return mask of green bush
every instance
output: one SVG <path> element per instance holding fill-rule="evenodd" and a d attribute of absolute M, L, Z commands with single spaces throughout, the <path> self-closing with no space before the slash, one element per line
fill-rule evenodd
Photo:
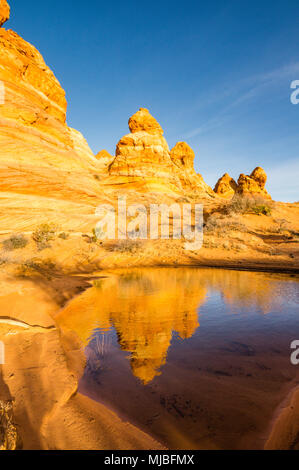
<path fill-rule="evenodd" d="M 261 205 L 257 205 L 253 207 L 252 206 L 252 211 L 254 214 L 261 215 L 265 215 L 270 216 L 272 211 L 271 212 L 271 208 L 269 206 L 262 204 Z"/>
<path fill-rule="evenodd" d="M 12 250 L 24 248 L 28 243 L 28 239 L 22 234 L 14 234 L 16 235 L 12 235 L 1 244 L 3 244 L 3 248 L 8 251 L 12 251 Z"/>

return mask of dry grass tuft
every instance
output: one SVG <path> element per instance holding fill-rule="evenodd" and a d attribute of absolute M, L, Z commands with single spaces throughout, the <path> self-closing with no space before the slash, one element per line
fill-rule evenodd
<path fill-rule="evenodd" d="M 2 243 L 4 250 L 8 251 L 12 251 L 17 249 L 21 249 L 27 246 L 28 242 L 29 242 L 27 238 L 22 234 L 13 234 L 7 239 L 2 242 Z"/>

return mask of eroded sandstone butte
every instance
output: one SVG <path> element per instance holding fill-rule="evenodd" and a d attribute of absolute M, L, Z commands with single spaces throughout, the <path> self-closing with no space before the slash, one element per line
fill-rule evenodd
<path fill-rule="evenodd" d="M 133 181 L 137 179 L 142 179 L 148 185 L 162 190 L 165 185 L 176 192 L 195 191 L 208 195 L 212 193 L 211 189 L 203 180 L 201 176 L 196 174 L 193 165 L 194 157 L 194 153 L 190 147 L 184 142 L 179 142 L 170 153 L 168 144 L 163 135 L 163 130 L 160 125 L 147 109 L 142 108 L 129 119 L 129 128 L 131 133 L 123 137 L 117 145 L 116 152 L 116 156 L 109 169 L 110 175 L 114 176 L 121 177 L 123 181 Z"/>
<path fill-rule="evenodd" d="M 244 195 L 252 194 L 253 195 L 260 195 L 267 198 L 271 198 L 267 191 L 266 192 L 265 185 L 267 180 L 267 176 L 265 171 L 260 167 L 256 167 L 253 171 L 250 176 L 243 174 L 239 175 L 238 184 L 236 192 L 239 194 Z"/>
<path fill-rule="evenodd" d="M 233 197 L 235 193 L 242 195 L 259 195 L 266 198 L 271 198 L 265 188 L 267 180 L 267 176 L 265 171 L 260 167 L 256 167 L 253 171 L 250 176 L 241 173 L 237 182 L 226 172 L 218 181 L 214 189 L 214 191 L 217 195 L 225 198 L 229 198 Z"/>

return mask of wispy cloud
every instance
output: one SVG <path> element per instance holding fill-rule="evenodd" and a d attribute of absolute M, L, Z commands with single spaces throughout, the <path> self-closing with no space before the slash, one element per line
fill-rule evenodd
<path fill-rule="evenodd" d="M 189 139 L 198 135 L 206 133 L 225 124 L 228 120 L 234 116 L 233 110 L 234 110 L 241 106 L 244 106 L 244 103 L 253 101 L 263 93 L 271 92 L 273 86 L 277 86 L 283 81 L 289 79 L 291 84 L 292 80 L 299 76 L 299 62 L 294 62 L 277 69 L 267 72 L 250 76 L 237 81 L 237 82 L 228 86 L 223 86 L 223 92 L 221 89 L 221 96 L 214 94 L 205 102 L 205 105 L 212 105 L 220 101 L 220 98 L 231 99 L 229 104 L 224 106 L 217 112 L 215 116 L 204 122 L 199 126 L 186 132 L 182 138 Z"/>

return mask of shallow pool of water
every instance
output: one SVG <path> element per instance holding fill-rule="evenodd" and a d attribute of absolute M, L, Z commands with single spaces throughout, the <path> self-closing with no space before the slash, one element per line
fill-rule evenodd
<path fill-rule="evenodd" d="M 87 363 L 79 390 L 93 399 L 105 404 L 115 411 L 124 419 L 130 421 L 172 449 L 230 449 L 263 448 L 279 406 L 290 392 L 299 382 L 299 367 L 291 364 L 291 342 L 299 337 L 299 289 L 298 276 L 211 269 L 187 268 L 148 268 L 122 271 L 99 277 L 94 286 L 69 303 L 59 316 L 59 323 L 77 333 L 85 349 Z"/>

